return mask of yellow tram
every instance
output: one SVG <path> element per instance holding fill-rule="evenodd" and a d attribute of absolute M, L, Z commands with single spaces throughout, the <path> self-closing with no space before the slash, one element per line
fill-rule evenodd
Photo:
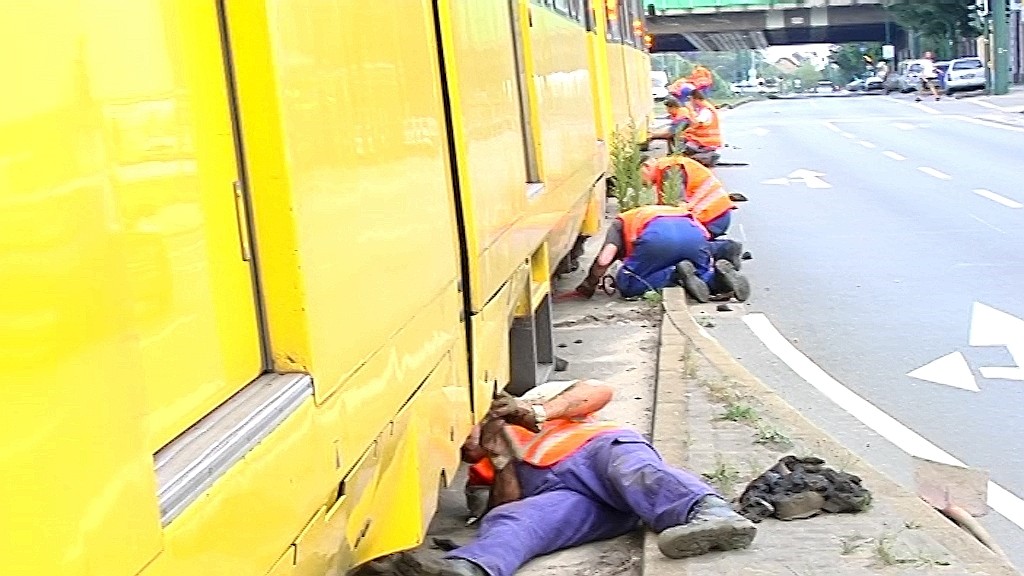
<path fill-rule="evenodd" d="M 4 88 L 0 93 L 0 345 L 7 371 L 0 435 L 0 572 L 14 576 L 337 575 L 366 560 L 418 544 L 436 506 L 437 490 L 455 475 L 460 442 L 497 388 L 527 389 L 545 377 L 552 362 L 550 277 L 579 236 L 595 233 L 603 210 L 608 135 L 631 120 L 643 127 L 651 108 L 639 2 L 566 0 L 263 0 L 0 0 Z"/>

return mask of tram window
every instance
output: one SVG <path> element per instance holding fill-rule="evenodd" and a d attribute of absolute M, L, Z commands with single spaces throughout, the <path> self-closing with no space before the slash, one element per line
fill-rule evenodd
<path fill-rule="evenodd" d="M 622 36 L 621 21 L 622 17 L 621 4 L 621 0 L 617 2 L 614 0 L 598 0 L 607 4 L 603 11 L 606 15 L 607 23 L 607 39 L 613 41 L 622 41 Z"/>
<path fill-rule="evenodd" d="M 558 12 L 565 15 L 570 15 L 570 4 L 569 0 L 553 0 L 553 8 Z"/>
<path fill-rule="evenodd" d="M 577 0 L 579 5 L 579 10 L 577 18 L 584 24 L 587 31 L 593 31 L 595 28 L 594 15 L 592 7 L 591 0 Z"/>
<path fill-rule="evenodd" d="M 619 0 L 619 17 L 622 42 L 627 45 L 634 45 L 634 37 L 631 24 L 632 19 L 630 1 L 628 0 Z"/>

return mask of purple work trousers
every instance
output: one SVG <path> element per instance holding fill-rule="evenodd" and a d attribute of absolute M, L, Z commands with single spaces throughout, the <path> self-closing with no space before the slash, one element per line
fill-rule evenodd
<path fill-rule="evenodd" d="M 517 463 L 517 472 L 524 498 L 497 507 L 482 518 L 477 538 L 471 543 L 450 552 L 446 557 L 468 560 L 480 566 L 491 576 L 512 576 L 519 567 L 532 558 L 561 549 L 622 535 L 636 528 L 638 519 L 657 532 L 686 522 L 693 507 L 701 498 L 716 492 L 695 475 L 667 466 L 647 441 L 634 431 L 624 429 L 604 433 L 593 439 L 577 452 L 550 468 L 540 468 Z"/>

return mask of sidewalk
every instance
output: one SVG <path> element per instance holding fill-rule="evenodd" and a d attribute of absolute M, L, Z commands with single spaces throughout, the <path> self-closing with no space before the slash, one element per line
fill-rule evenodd
<path fill-rule="evenodd" d="M 1007 113 L 1024 113 L 1024 85 L 1011 85 L 1010 90 L 1006 95 L 994 96 L 985 95 L 965 98 L 966 100 L 983 107 Z"/>
<path fill-rule="evenodd" d="M 707 330 L 696 323 L 679 288 L 665 290 L 653 434 L 656 447 L 671 464 L 710 476 L 728 498 L 737 497 L 747 483 L 785 454 L 819 456 L 835 469 L 857 474 L 873 495 L 872 508 L 859 514 L 823 515 L 809 519 L 786 522 L 770 519 L 759 524 L 758 536 L 749 550 L 713 554 L 686 560 L 669 560 L 659 553 L 653 533 L 645 536 L 643 576 L 720 574 L 727 575 L 809 575 L 850 576 L 864 574 L 1013 575 L 1016 571 L 909 491 L 877 471 L 804 418 L 732 358 Z M 731 407 L 731 413 L 744 415 L 735 422 L 721 417 Z"/>

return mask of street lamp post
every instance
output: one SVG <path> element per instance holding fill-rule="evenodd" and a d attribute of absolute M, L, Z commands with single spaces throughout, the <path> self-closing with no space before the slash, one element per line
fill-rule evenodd
<path fill-rule="evenodd" d="M 1008 75 L 1009 71 L 1009 13 L 1007 0 L 991 0 L 992 34 L 991 50 L 992 56 L 992 93 L 996 95 L 1002 95 L 1007 93 L 1009 89 Z"/>

